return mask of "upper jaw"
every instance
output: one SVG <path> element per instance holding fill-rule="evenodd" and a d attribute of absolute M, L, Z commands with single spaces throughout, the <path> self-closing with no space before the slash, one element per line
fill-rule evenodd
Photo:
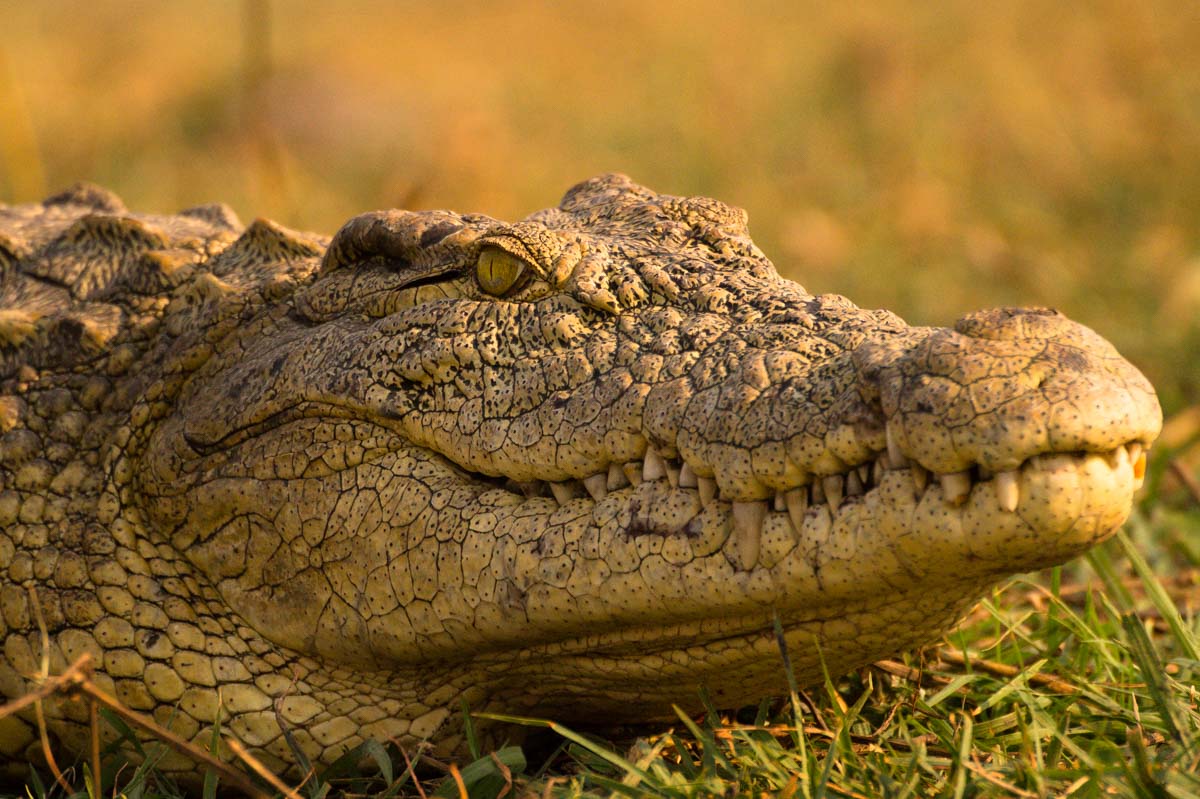
<path fill-rule="evenodd" d="M 999 309 L 966 316 L 950 329 L 907 328 L 899 334 L 867 342 L 839 356 L 843 369 L 758 388 L 747 407 L 731 411 L 715 403 L 680 402 L 681 383 L 667 383 L 650 390 L 645 406 L 647 441 L 642 457 L 602 464 L 574 478 L 526 481 L 512 487 L 528 496 L 551 495 L 562 505 L 581 499 L 596 502 L 628 486 L 657 481 L 695 497 L 694 513 L 676 526 L 683 530 L 697 514 L 722 500 L 727 502 L 729 536 L 720 543 L 737 569 L 753 569 L 764 556 L 763 532 L 775 517 L 798 544 L 807 535 L 828 536 L 844 509 L 863 503 L 886 482 L 892 491 L 902 481 L 918 506 L 931 496 L 947 507 L 993 518 L 1011 514 L 1026 520 L 1032 534 L 1062 526 L 1043 496 L 1052 484 L 1075 493 L 1093 491 L 1080 482 L 1097 481 L 1092 500 L 1127 513 L 1132 492 L 1142 484 L 1146 450 L 1161 426 L 1161 412 L 1151 385 L 1100 336 L 1052 311 Z M 1045 557 L 1075 554 L 1078 545 L 1041 546 Z M 823 389 L 812 382 L 831 374 L 841 377 Z M 778 424 L 772 430 L 761 423 L 773 414 Z M 826 392 L 823 413 L 813 395 Z M 1080 500 L 1062 500 L 1068 514 Z M 790 415 L 777 408 L 796 407 Z M 799 401 L 788 406 L 789 393 Z"/>

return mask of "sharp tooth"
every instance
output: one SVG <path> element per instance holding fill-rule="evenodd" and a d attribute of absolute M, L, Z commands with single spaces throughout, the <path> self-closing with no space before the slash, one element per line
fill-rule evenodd
<path fill-rule="evenodd" d="M 882 484 L 884 473 L 887 468 L 885 464 L 886 458 L 886 454 L 876 459 L 873 466 L 873 484 L 877 486 Z"/>
<path fill-rule="evenodd" d="M 766 503 L 761 501 L 740 502 L 734 501 L 732 505 L 732 514 L 731 553 L 737 567 L 744 570 L 750 570 L 757 562 L 761 546 L 761 534 L 767 508 Z"/>
<path fill-rule="evenodd" d="M 783 492 L 778 492 L 774 495 L 773 502 L 773 506 L 772 508 L 774 512 L 784 512 L 786 509 L 786 503 Z"/>
<path fill-rule="evenodd" d="M 887 449 L 890 462 L 898 468 L 907 464 L 908 460 L 900 448 L 894 431 L 898 423 L 889 421 L 886 427 L 886 431 Z"/>
<path fill-rule="evenodd" d="M 814 476 L 813 482 L 811 485 L 811 504 L 823 504 L 826 500 L 822 480 Z"/>
<path fill-rule="evenodd" d="M 706 507 L 716 498 L 718 486 L 715 479 L 698 476 L 698 492 L 702 507 Z"/>
<path fill-rule="evenodd" d="M 646 481 L 652 481 L 660 479 L 667 474 L 665 462 L 661 456 L 651 448 L 647 448 L 643 466 L 642 479 Z"/>
<path fill-rule="evenodd" d="M 1136 442 L 1130 446 L 1130 453 L 1132 464 L 1132 469 L 1134 480 L 1134 489 L 1136 490 L 1141 488 L 1144 482 L 1147 462 L 1147 456 L 1141 445 Z"/>
<path fill-rule="evenodd" d="M 682 466 L 679 474 L 678 483 L 679 487 L 688 488 L 694 488 L 698 486 L 697 477 L 690 465 L 685 462 Z"/>
<path fill-rule="evenodd" d="M 808 492 L 807 487 L 800 487 L 787 491 L 784 496 L 788 513 L 793 529 L 797 536 L 802 528 L 805 514 L 808 508 Z"/>
<path fill-rule="evenodd" d="M 676 466 L 674 462 L 668 459 L 664 464 L 667 478 L 672 488 L 678 488 L 679 484 L 680 468 Z"/>
<path fill-rule="evenodd" d="M 593 500 L 599 500 L 604 498 L 607 493 L 607 486 L 608 478 L 607 474 L 601 473 L 583 479 L 583 485 Z"/>
<path fill-rule="evenodd" d="M 630 484 L 621 465 L 615 463 L 610 465 L 608 472 L 606 484 L 607 490 L 612 491 L 618 490 Z"/>
<path fill-rule="evenodd" d="M 846 481 L 846 492 L 848 496 L 855 496 L 863 494 L 864 490 L 864 484 L 862 479 L 858 470 L 853 470 L 847 474 Z"/>
<path fill-rule="evenodd" d="M 918 464 L 912 462 L 910 470 L 914 486 L 915 494 L 918 497 L 923 494 L 927 486 L 930 473 Z"/>
<path fill-rule="evenodd" d="M 623 465 L 622 469 L 626 478 L 631 485 L 636 486 L 642 482 L 642 475 L 643 467 L 641 462 L 633 461 Z"/>
<path fill-rule="evenodd" d="M 872 469 L 870 464 L 865 463 L 858 466 L 856 470 L 862 487 L 864 488 L 872 484 L 871 481 Z"/>
<path fill-rule="evenodd" d="M 842 501 L 843 495 L 843 478 L 839 475 L 829 475 L 822 479 L 822 484 L 827 503 L 832 511 L 837 510 Z"/>
<path fill-rule="evenodd" d="M 944 499 L 955 505 L 961 505 L 969 495 L 971 486 L 970 472 L 962 471 L 954 473 L 939 475 Z"/>
<path fill-rule="evenodd" d="M 1106 455 L 1106 459 L 1110 467 L 1115 471 L 1121 471 L 1130 464 L 1128 450 L 1124 446 L 1120 446 Z"/>
<path fill-rule="evenodd" d="M 551 490 L 557 502 L 561 505 L 565 504 L 576 497 L 575 487 L 571 483 L 565 482 L 551 482 L 550 485 Z"/>
<path fill-rule="evenodd" d="M 993 479 L 998 503 L 1002 510 L 1009 512 L 1015 512 L 1019 498 L 1019 487 L 1018 472 L 1014 470 L 997 473 Z"/>
<path fill-rule="evenodd" d="M 1126 445 L 1131 463 L 1136 463 L 1142 456 L 1144 451 L 1143 446 L 1140 442 L 1135 441 Z"/>

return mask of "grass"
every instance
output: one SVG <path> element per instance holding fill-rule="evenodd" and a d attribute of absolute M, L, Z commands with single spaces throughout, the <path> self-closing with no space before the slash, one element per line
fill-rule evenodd
<path fill-rule="evenodd" d="M 725 797 L 743 796 L 834 797 L 1200 797 L 1200 563 L 1194 542 L 1200 538 L 1200 509 L 1174 508 L 1158 499 L 1139 508 L 1123 531 L 1083 559 L 1045 573 L 1015 579 L 989 596 L 941 644 L 837 678 L 812 691 L 799 690 L 732 714 L 713 708 L 696 719 L 680 713 L 677 723 L 652 732 L 610 740 L 585 735 L 547 720 L 507 718 L 507 722 L 545 730 L 558 745 L 552 755 L 533 762 L 519 746 L 482 751 L 472 731 L 468 736 L 473 756 L 460 766 L 419 758 L 416 764 L 392 742 L 369 742 L 305 783 L 297 793 L 305 799 L 332 797 Z M 150 764 L 122 772 L 120 792 L 131 799 L 181 796 L 180 790 L 152 768 L 155 750 L 141 745 L 119 718 L 107 717 Z M 36 777 L 26 788 L 34 799 L 63 795 Z M 108 762 L 103 794 L 108 795 L 115 762 Z"/>

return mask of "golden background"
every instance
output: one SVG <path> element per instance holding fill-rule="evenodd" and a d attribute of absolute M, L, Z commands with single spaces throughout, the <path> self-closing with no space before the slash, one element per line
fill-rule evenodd
<path fill-rule="evenodd" d="M 260 215 L 327 234 L 356 212 L 383 207 L 446 207 L 512 219 L 556 202 L 566 187 L 597 172 L 622 171 L 664 193 L 711 195 L 749 210 L 755 239 L 785 274 L 818 292 L 842 292 L 861 305 L 892 308 L 913 323 L 946 325 L 967 310 L 999 304 L 1049 304 L 1098 329 L 1155 380 L 1168 411 L 1200 402 L 1200 7 L 1194 0 L 1065 4 L 1040 2 L 822 3 L 608 0 L 604 2 L 316 2 L 251 0 L 90 2 L 0 0 L 0 202 L 30 202 L 80 179 L 104 183 L 137 210 L 169 211 L 214 199 L 228 201 L 246 221 Z"/>

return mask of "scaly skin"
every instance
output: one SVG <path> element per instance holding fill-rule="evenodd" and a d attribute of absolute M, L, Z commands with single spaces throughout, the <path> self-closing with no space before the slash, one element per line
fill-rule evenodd
<path fill-rule="evenodd" d="M 205 743 L 221 694 L 223 724 L 274 769 L 290 766 L 285 726 L 313 760 L 329 761 L 367 736 L 430 740 L 446 754 L 458 748 L 457 707 L 590 721 L 649 720 L 695 706 L 702 685 L 724 706 L 750 702 L 785 685 L 773 624 L 779 618 L 797 678 L 819 679 L 820 654 L 835 673 L 934 639 L 1003 576 L 1064 561 L 1111 534 L 1125 519 L 1161 414 L 1152 387 L 1098 335 L 1052 311 L 1006 309 L 969 314 L 950 329 L 921 328 L 783 280 L 749 238 L 744 213 L 709 199 L 660 196 L 615 175 L 576 185 L 558 206 L 516 224 L 447 212 L 382 212 L 353 219 L 331 242 L 260 221 L 245 229 L 220 205 L 166 217 L 132 215 L 104 191 L 84 186 L 39 205 L 0 209 L 0 694 L 15 698 L 34 685 L 42 651 L 30 585 L 50 634 L 51 669 L 92 651 L 103 687 L 187 737 Z M 50 701 L 50 726 L 68 750 L 84 746 L 82 707 Z M 28 718 L 0 720 L 0 754 L 21 761 L 35 736 Z M 191 768 L 171 755 L 164 768 Z"/>

